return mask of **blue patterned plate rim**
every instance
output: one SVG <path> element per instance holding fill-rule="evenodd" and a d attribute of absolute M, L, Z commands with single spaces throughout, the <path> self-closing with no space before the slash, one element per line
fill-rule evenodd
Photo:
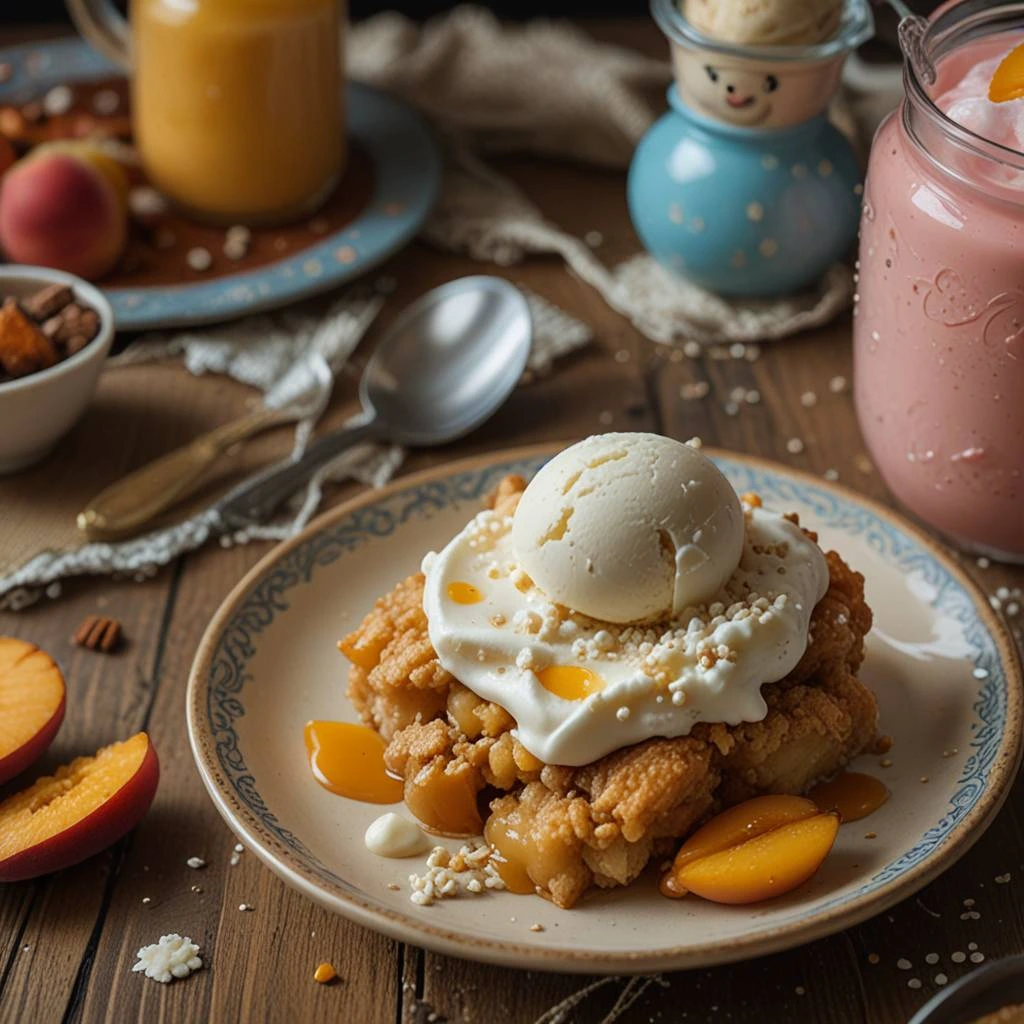
<path fill-rule="evenodd" d="M 792 915 L 781 924 L 696 949 L 691 946 L 640 950 L 554 950 L 440 928 L 414 913 L 400 913 L 329 870 L 267 808 L 239 750 L 233 722 L 245 714 L 238 695 L 251 678 L 245 666 L 256 650 L 254 641 L 280 611 L 287 610 L 287 589 L 309 582 L 314 572 L 371 539 L 389 535 L 396 527 L 458 502 L 477 503 L 506 472 L 530 476 L 565 444 L 546 444 L 472 457 L 403 477 L 378 491 L 369 491 L 321 515 L 297 536 L 271 550 L 231 591 L 207 628 L 192 665 L 187 692 L 187 727 L 196 764 L 213 802 L 228 824 L 275 873 L 311 898 L 369 928 L 449 955 L 540 970 L 628 973 L 709 966 L 783 950 L 833 933 L 877 914 L 917 891 L 960 858 L 984 832 L 1004 802 L 1021 761 L 1024 682 L 1016 647 L 982 591 L 938 542 L 893 510 L 842 485 L 757 457 L 705 448 L 740 493 L 750 490 L 810 506 L 821 523 L 855 534 L 904 571 L 924 572 L 936 595 L 930 604 L 960 621 L 977 655 L 973 661 L 981 692 L 974 706 L 981 723 L 946 814 L 905 853 L 854 890 Z"/>
<path fill-rule="evenodd" d="M 437 199 L 441 177 L 441 155 L 432 130 L 421 115 L 399 99 L 365 84 L 347 83 L 349 136 L 369 155 L 375 169 L 374 192 L 367 206 L 352 222 L 293 255 L 248 271 L 200 282 L 166 286 L 103 288 L 113 308 L 117 330 L 133 331 L 184 326 L 224 320 L 283 306 L 338 286 L 374 268 L 409 242 L 420 229 Z M 59 84 L 72 84 L 119 73 L 118 69 L 81 39 L 73 38 L 0 48 L 0 62 L 10 67 L 10 77 L 0 85 L 0 102 L 16 102 Z M 347 263 L 335 258 L 340 247 L 345 247 Z"/>

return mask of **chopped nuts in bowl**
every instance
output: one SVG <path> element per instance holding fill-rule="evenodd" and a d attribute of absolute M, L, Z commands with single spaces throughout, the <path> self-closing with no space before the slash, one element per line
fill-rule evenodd
<path fill-rule="evenodd" d="M 113 340 L 114 326 L 112 307 L 96 287 L 72 275 L 47 268 L 9 265 L 0 267 L 0 474 L 17 471 L 41 459 L 81 416 L 94 393 L 98 377 Z"/>

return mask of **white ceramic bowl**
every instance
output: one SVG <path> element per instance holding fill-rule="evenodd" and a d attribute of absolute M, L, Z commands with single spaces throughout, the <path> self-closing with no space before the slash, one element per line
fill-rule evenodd
<path fill-rule="evenodd" d="M 43 458 L 80 417 L 94 394 L 98 378 L 114 337 L 114 317 L 109 303 L 96 287 L 73 275 L 47 268 L 27 266 L 0 266 L 0 299 L 10 297 L 23 298 L 51 284 L 60 283 L 71 286 L 78 300 L 96 311 L 100 318 L 99 334 L 79 352 L 48 369 L 0 384 L 0 474 L 10 473 L 23 468 Z"/>

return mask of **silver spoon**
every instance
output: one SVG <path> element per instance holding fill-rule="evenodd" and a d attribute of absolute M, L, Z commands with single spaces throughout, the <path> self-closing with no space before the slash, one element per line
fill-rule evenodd
<path fill-rule="evenodd" d="M 378 345 L 362 376 L 358 393 L 366 418 L 316 439 L 299 458 L 278 463 L 235 488 L 215 506 L 220 528 L 230 530 L 265 521 L 274 510 L 324 465 L 354 444 L 384 440 L 415 447 L 445 444 L 465 435 L 487 420 L 504 402 L 524 372 L 532 341 L 532 323 L 526 299 L 517 288 L 502 278 L 474 275 L 436 288 L 405 310 Z"/>

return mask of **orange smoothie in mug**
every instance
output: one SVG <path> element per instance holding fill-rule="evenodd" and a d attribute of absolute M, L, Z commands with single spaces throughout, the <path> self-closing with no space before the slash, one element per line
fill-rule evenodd
<path fill-rule="evenodd" d="M 130 8 L 133 122 L 135 139 L 143 165 L 154 185 L 181 207 L 206 220 L 253 223 L 282 222 L 310 212 L 328 196 L 343 171 L 346 154 L 343 113 L 339 0 L 132 0 Z M 124 62 L 124 30 L 105 0 L 71 0 L 69 6 L 85 36 Z"/>

